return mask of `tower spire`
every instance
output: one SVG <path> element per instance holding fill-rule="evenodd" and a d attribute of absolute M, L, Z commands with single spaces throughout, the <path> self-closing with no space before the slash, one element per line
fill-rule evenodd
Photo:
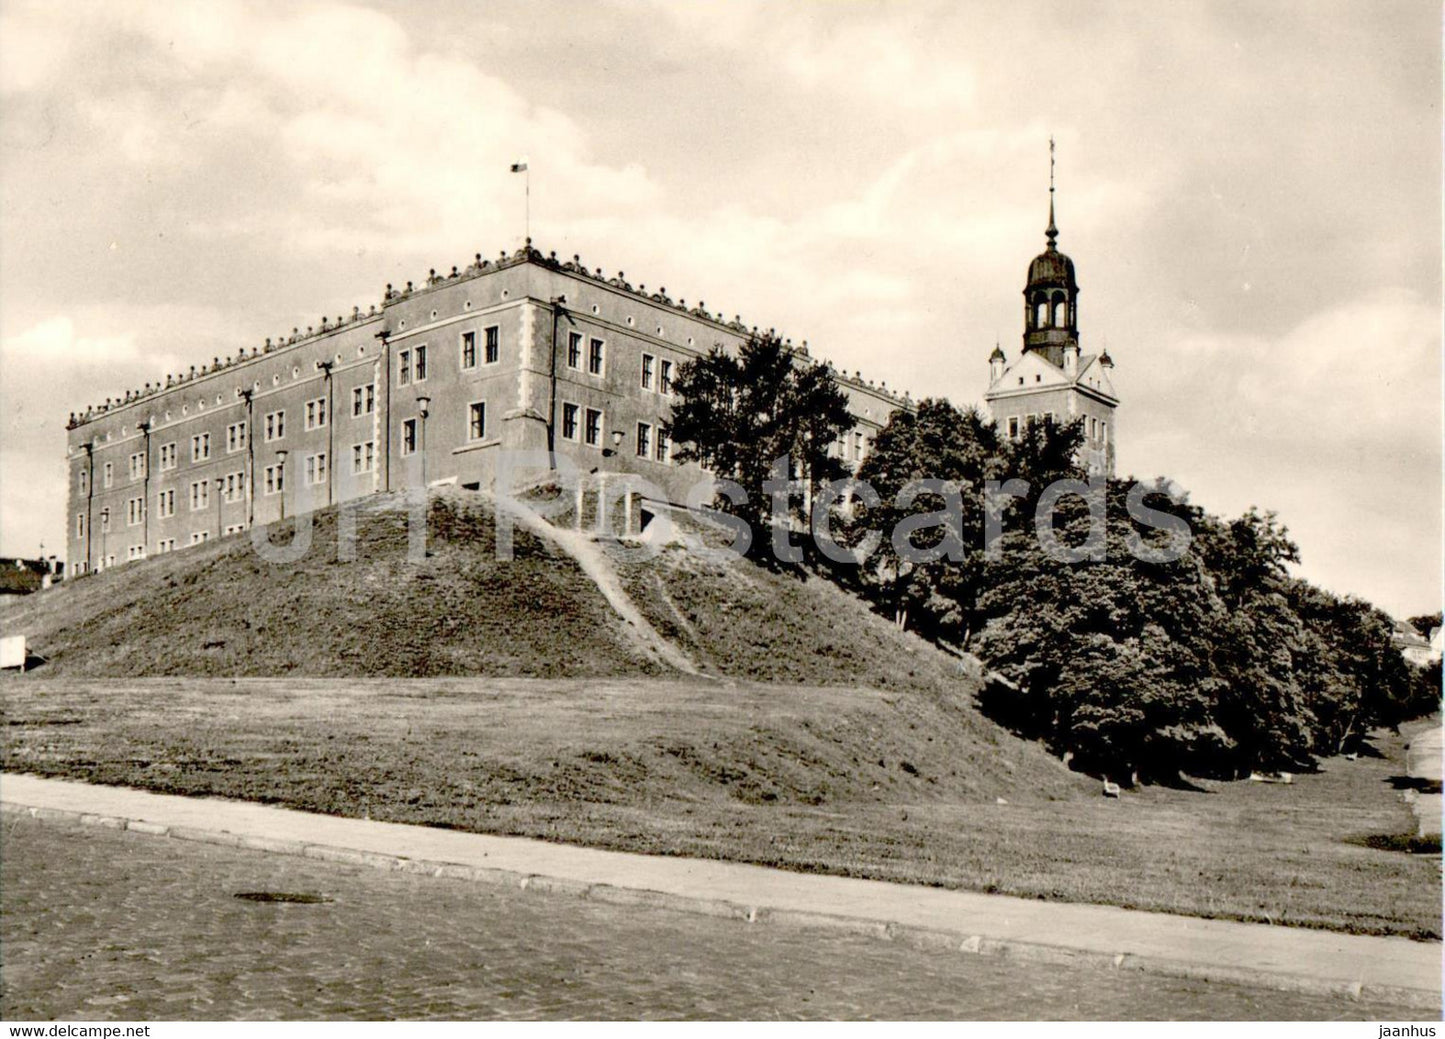
<path fill-rule="evenodd" d="M 1054 199 L 1055 189 L 1055 142 L 1051 134 L 1049 141 L 1050 160 L 1049 211 L 1049 221 L 1046 233 L 1048 241 L 1048 247 L 1051 251 L 1056 248 L 1056 240 L 1058 236 L 1058 231 L 1055 224 Z"/>

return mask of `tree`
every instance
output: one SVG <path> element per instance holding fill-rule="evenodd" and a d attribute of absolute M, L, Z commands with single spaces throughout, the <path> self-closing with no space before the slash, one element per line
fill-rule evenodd
<path fill-rule="evenodd" d="M 857 545 L 866 531 L 875 530 L 882 536 L 878 548 L 856 576 L 866 595 L 906 627 L 911 623 L 927 636 L 962 642 L 968 632 L 983 534 L 982 502 L 984 481 L 1000 469 L 1003 459 L 995 424 L 975 408 L 958 409 L 945 400 L 925 399 L 914 412 L 896 411 L 876 439 L 857 475 L 879 494 L 876 507 L 861 502 L 846 522 L 846 541 Z M 908 543 L 921 550 L 936 550 L 950 534 L 963 549 L 925 561 L 902 557 L 890 534 L 906 521 L 926 513 L 943 513 L 951 504 L 940 490 L 920 490 L 914 482 L 929 479 L 949 486 L 953 495 L 952 527 L 942 522 L 921 527 L 909 534 Z M 913 484 L 914 495 L 901 506 L 899 495 Z"/>
<path fill-rule="evenodd" d="M 832 446 L 853 424 L 847 398 L 825 366 L 800 360 L 773 335 L 753 336 L 733 355 L 716 346 L 702 357 L 682 365 L 673 384 L 678 400 L 665 427 L 677 447 L 678 459 L 697 462 L 716 476 L 739 484 L 747 497 L 741 503 L 723 495 L 716 505 L 747 522 L 753 534 L 750 551 L 759 557 L 768 555 L 774 503 L 764 486 L 776 476 L 800 481 L 806 493 L 789 495 L 789 514 L 794 521 L 805 521 L 804 500 L 810 501 L 822 484 L 846 474 L 846 467 L 829 453 Z M 775 464 L 785 458 L 789 471 L 775 474 Z"/>
<path fill-rule="evenodd" d="M 1442 614 L 1440 610 L 1433 613 L 1414 616 L 1408 619 L 1409 623 L 1424 636 L 1428 638 L 1435 629 L 1442 625 Z"/>

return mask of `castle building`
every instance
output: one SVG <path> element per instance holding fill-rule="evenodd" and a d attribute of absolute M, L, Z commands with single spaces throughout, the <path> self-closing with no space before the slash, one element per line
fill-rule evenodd
<path fill-rule="evenodd" d="M 1083 418 L 1085 439 L 1080 459 L 1091 475 L 1114 476 L 1115 446 L 1114 414 L 1119 402 L 1109 375 L 1114 365 L 1106 350 L 1098 354 L 1082 353 L 1078 327 L 1078 287 L 1073 260 L 1057 249 L 1052 168 L 1046 250 L 1031 261 L 1024 291 L 1025 309 L 1022 353 L 1011 363 L 997 344 L 990 358 L 990 384 L 984 398 L 1003 436 L 1016 440 L 1030 423 L 1049 418 L 1060 424 Z"/>
<path fill-rule="evenodd" d="M 71 416 L 68 428 L 68 558 L 72 574 L 79 574 L 205 542 L 305 511 L 409 486 L 447 484 L 476 489 L 493 488 L 504 449 L 564 458 L 584 474 L 622 472 L 642 476 L 675 503 L 707 475 L 695 465 L 678 463 L 665 431 L 679 367 L 716 345 L 735 351 L 755 330 L 706 309 L 592 269 L 539 253 L 528 244 L 516 253 L 486 260 L 385 293 L 380 303 L 251 349 Z M 835 372 L 856 423 L 833 450 L 855 467 L 891 414 L 910 401 L 861 377 Z M 805 345 L 794 352 L 799 363 L 815 363 Z"/>

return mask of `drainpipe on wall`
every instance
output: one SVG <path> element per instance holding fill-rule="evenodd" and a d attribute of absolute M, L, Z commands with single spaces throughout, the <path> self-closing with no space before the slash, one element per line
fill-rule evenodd
<path fill-rule="evenodd" d="M 375 335 L 381 340 L 383 351 L 382 357 L 383 375 L 380 386 L 384 391 L 384 425 L 381 450 L 384 472 L 383 490 L 389 492 L 391 488 L 391 373 L 389 332 L 385 329 Z"/>
<path fill-rule="evenodd" d="M 247 471 L 246 475 L 247 527 L 248 531 L 254 524 L 254 440 L 253 389 L 246 388 L 237 391 L 245 399 L 247 416 L 246 423 L 246 442 L 247 452 L 246 465 Z"/>
<path fill-rule="evenodd" d="M 87 575 L 93 571 L 91 546 L 93 539 L 93 503 L 94 469 L 93 459 L 94 443 L 88 442 L 81 445 L 87 454 L 87 503 L 85 533 L 86 544 L 85 548 L 86 570 Z"/>
<path fill-rule="evenodd" d="M 143 461 L 143 497 L 142 504 L 143 526 L 143 554 L 149 553 L 149 481 L 151 469 L 150 452 L 150 444 L 151 424 L 146 420 L 137 424 L 144 436 Z"/>
<path fill-rule="evenodd" d="M 335 461 L 334 456 L 334 421 L 332 375 L 334 362 L 329 360 L 323 361 L 317 360 L 316 367 L 324 372 L 326 383 L 327 437 L 327 471 L 328 475 L 327 486 L 327 506 L 333 505 L 333 477 Z"/>
<path fill-rule="evenodd" d="M 549 387 L 549 410 L 547 424 L 547 444 L 549 459 L 549 470 L 556 470 L 555 438 L 556 434 L 557 390 L 557 350 L 558 322 L 567 299 L 565 295 L 559 295 L 549 300 L 552 310 Z"/>

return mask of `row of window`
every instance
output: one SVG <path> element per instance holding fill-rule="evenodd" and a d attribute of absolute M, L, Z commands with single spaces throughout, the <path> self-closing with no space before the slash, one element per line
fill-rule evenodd
<path fill-rule="evenodd" d="M 561 408 L 561 435 L 564 440 L 581 443 L 593 447 L 603 448 L 604 414 L 602 410 L 563 401 Z M 637 422 L 635 452 L 638 458 L 649 458 L 664 463 L 671 462 L 671 442 L 668 433 L 661 425 L 647 422 Z"/>
<path fill-rule="evenodd" d="M 1056 299 L 1052 306 L 1052 326 L 1060 328 L 1070 327 L 1068 304 L 1062 299 Z M 1050 303 L 1046 300 L 1040 300 L 1035 304 L 1034 319 L 1035 327 L 1040 328 L 1050 327 Z"/>
<path fill-rule="evenodd" d="M 1007 421 L 1007 434 L 1010 439 L 1019 439 L 1023 430 L 1046 419 L 1058 422 L 1058 417 L 1055 412 L 1049 411 L 1040 413 L 1030 413 L 1024 416 L 1010 416 Z M 1091 416 L 1088 421 L 1087 431 L 1089 439 L 1108 442 L 1107 421 Z"/>
<path fill-rule="evenodd" d="M 868 442 L 862 431 L 853 431 L 851 435 L 847 432 L 840 434 L 837 444 L 838 448 L 838 458 L 845 460 L 860 461 L 867 455 Z"/>
<path fill-rule="evenodd" d="M 403 386 L 426 381 L 428 377 L 428 344 L 419 344 L 397 350 L 397 383 Z M 461 332 L 459 340 L 459 365 L 462 370 L 477 369 L 479 361 L 478 338 L 475 330 Z M 500 361 L 500 330 L 498 326 L 489 326 L 482 330 L 480 364 L 493 365 Z"/>
<path fill-rule="evenodd" d="M 669 396 L 673 393 L 674 362 L 643 352 L 640 362 L 640 387 Z M 427 379 L 427 345 L 419 345 L 398 351 L 398 383 L 408 385 Z M 352 388 L 352 416 L 357 417 L 373 414 L 376 403 L 376 387 L 374 383 Z M 304 402 L 305 429 L 309 431 L 324 428 L 327 422 L 327 401 L 323 397 Z M 266 414 L 263 419 L 264 441 L 270 443 L 284 439 L 286 412 L 280 410 Z M 587 370 L 590 375 L 603 376 L 605 341 L 594 337 L 587 340 Z M 245 450 L 248 424 L 242 421 L 226 426 L 226 451 L 230 454 Z M 191 442 L 191 461 L 198 464 L 211 458 L 211 434 L 204 431 L 193 436 Z M 496 325 L 484 329 L 484 364 L 495 364 L 499 357 L 499 330 Z M 567 366 L 581 371 L 584 336 L 579 332 L 570 332 L 567 353 Z M 471 404 L 468 413 L 469 440 L 484 438 L 484 405 Z M 477 363 L 476 332 L 462 332 L 462 368 L 475 368 Z M 177 444 L 169 443 L 159 446 L 161 471 L 175 469 L 178 464 Z M 130 478 L 137 481 L 145 476 L 145 455 L 137 452 L 130 457 Z M 104 487 L 113 486 L 113 463 L 106 462 L 102 471 Z M 80 493 L 88 492 L 88 472 L 81 470 Z M 403 455 L 416 448 L 408 446 L 404 436 Z"/>

